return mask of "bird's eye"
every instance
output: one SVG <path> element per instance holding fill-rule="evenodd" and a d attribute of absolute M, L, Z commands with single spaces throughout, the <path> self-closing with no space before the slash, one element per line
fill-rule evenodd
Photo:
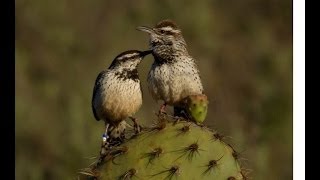
<path fill-rule="evenodd" d="M 160 33 L 164 34 L 166 32 L 164 30 L 160 30 Z"/>

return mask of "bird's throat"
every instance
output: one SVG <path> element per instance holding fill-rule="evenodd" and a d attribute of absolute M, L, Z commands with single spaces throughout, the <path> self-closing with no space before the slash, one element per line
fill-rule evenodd
<path fill-rule="evenodd" d="M 119 80 L 123 80 L 124 81 L 129 79 L 138 82 L 139 80 L 138 70 L 136 68 L 132 70 L 130 69 L 122 69 L 122 70 L 115 73 L 115 74 Z"/>

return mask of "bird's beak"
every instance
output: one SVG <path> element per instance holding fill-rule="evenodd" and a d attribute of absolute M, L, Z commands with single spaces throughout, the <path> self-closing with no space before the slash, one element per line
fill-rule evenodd
<path fill-rule="evenodd" d="M 145 26 L 140 26 L 136 28 L 137 30 L 149 33 L 150 34 L 154 33 L 154 30 L 152 28 Z"/>
<path fill-rule="evenodd" d="M 147 51 L 142 51 L 141 53 L 141 57 L 145 57 L 145 56 L 150 54 L 151 52 L 152 54 L 152 50 L 145 50 Z"/>

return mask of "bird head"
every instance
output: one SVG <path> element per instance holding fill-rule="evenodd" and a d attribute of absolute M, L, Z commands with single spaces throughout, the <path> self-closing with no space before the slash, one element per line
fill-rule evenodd
<path fill-rule="evenodd" d="M 181 31 L 176 24 L 171 20 L 163 20 L 159 22 L 153 28 L 145 26 L 141 26 L 137 27 L 137 31 L 138 30 L 148 33 L 150 37 L 149 44 L 150 42 L 150 49 L 153 50 L 153 53 L 160 56 L 162 58 L 175 53 L 180 52 L 186 52 L 186 43 L 182 35 Z"/>
<path fill-rule="evenodd" d="M 151 53 L 151 51 L 150 50 L 144 51 L 133 50 L 129 50 L 129 51 L 122 52 L 122 53 L 115 57 L 109 68 L 110 69 L 122 69 L 133 70 L 137 68 L 143 58 L 147 55 Z"/>

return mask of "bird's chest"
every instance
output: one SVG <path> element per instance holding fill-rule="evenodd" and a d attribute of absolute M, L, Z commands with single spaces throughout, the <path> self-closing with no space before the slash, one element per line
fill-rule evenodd
<path fill-rule="evenodd" d="M 128 79 L 120 79 L 116 77 L 112 77 L 107 80 L 109 82 L 105 83 L 104 88 L 105 92 L 103 93 L 108 97 L 105 99 L 109 99 L 111 101 L 123 100 L 124 101 L 134 101 L 141 98 L 141 92 L 140 83 L 139 81 L 135 81 Z"/>
<path fill-rule="evenodd" d="M 104 100 L 103 104 L 108 111 L 116 112 L 119 113 L 119 117 L 122 113 L 124 115 L 123 116 L 131 114 L 135 112 L 141 106 L 142 102 L 142 94 L 139 81 L 135 81 L 128 79 L 117 79 L 116 77 L 112 77 L 107 80 L 102 90 L 102 96 L 104 96 L 103 100 Z"/>
<path fill-rule="evenodd" d="M 154 98 L 163 100 L 169 104 L 172 104 L 180 99 L 181 92 L 183 91 L 186 72 L 185 71 L 182 64 L 181 64 L 175 63 L 177 64 L 171 64 L 153 65 L 149 74 L 148 81 L 149 85 L 149 89 Z"/>

